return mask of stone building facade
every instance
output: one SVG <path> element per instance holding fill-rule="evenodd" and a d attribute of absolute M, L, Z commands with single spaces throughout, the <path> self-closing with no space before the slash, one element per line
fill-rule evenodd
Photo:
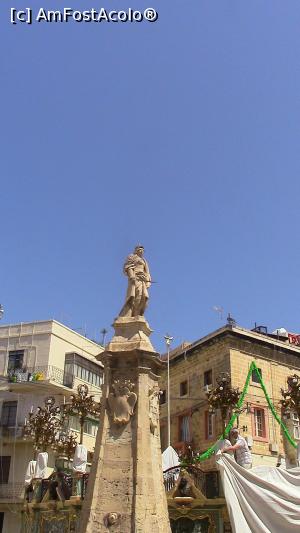
<path fill-rule="evenodd" d="M 232 386 L 239 387 L 242 391 L 252 360 L 260 370 L 264 384 L 277 412 L 281 416 L 279 401 L 282 397 L 280 390 L 287 387 L 287 377 L 295 373 L 300 374 L 300 346 L 290 343 L 289 338 L 245 329 L 240 327 L 227 325 L 194 343 L 170 352 L 170 394 L 171 416 L 171 445 L 180 451 L 184 451 L 188 444 L 196 451 L 203 452 L 213 444 L 222 432 L 221 416 L 209 414 L 205 392 L 216 386 L 216 379 L 221 372 L 229 372 Z M 250 442 L 253 459 L 253 464 L 266 464 L 275 465 L 280 454 L 287 457 L 292 463 L 295 459 L 295 451 L 283 437 L 281 429 L 269 409 L 262 389 L 254 372 L 245 398 L 244 409 L 237 420 L 240 433 Z M 167 446 L 167 374 L 166 369 L 160 381 L 160 387 L 163 392 L 161 399 L 161 418 L 160 416 L 162 448 Z M 286 423 L 293 438 L 299 441 L 300 437 L 299 421 L 294 414 Z M 214 459 L 202 463 L 203 468 L 208 470 L 213 467 Z"/>
<path fill-rule="evenodd" d="M 24 503 L 24 484 L 25 474 L 28 463 L 33 457 L 33 443 L 24 439 L 24 421 L 31 409 L 35 412 L 36 408 L 43 405 L 46 397 L 53 396 L 58 404 L 63 404 L 76 390 L 78 385 L 85 384 L 89 387 L 90 393 L 95 395 L 95 400 L 99 401 L 101 396 L 101 386 L 103 382 L 103 365 L 95 358 L 104 349 L 96 343 L 54 320 L 0 326 L 0 333 L 0 532 L 6 533 L 11 532 L 17 533 L 21 532 L 21 513 Z M 93 452 L 98 425 L 98 421 L 90 419 L 85 423 L 83 442 L 91 453 Z M 48 471 L 50 476 L 55 464 L 54 453 L 49 452 Z M 79 435 L 79 423 L 75 416 L 70 421 L 70 428 Z M 46 525 L 48 518 L 47 512 L 43 518 Z"/>
<path fill-rule="evenodd" d="M 251 364 L 254 360 L 260 372 L 268 394 L 278 414 L 282 417 L 279 401 L 282 398 L 280 388 L 287 388 L 287 378 L 295 373 L 300 375 L 300 346 L 291 343 L 288 336 L 268 335 L 264 329 L 252 331 L 237 326 L 227 325 L 192 344 L 186 344 L 170 352 L 170 400 L 171 422 L 171 445 L 184 455 L 189 447 L 195 452 L 204 452 L 215 443 L 222 433 L 222 421 L 219 413 L 213 414 L 209 413 L 206 392 L 216 387 L 216 379 L 222 371 L 231 375 L 231 386 L 243 389 Z M 232 531 L 220 483 L 214 455 L 210 458 L 200 463 L 200 473 L 191 469 L 185 475 L 190 481 L 194 496 L 188 507 L 180 505 L 180 500 L 175 498 L 178 484 L 166 483 L 170 519 L 173 533 L 184 531 L 192 532 L 200 530 L 220 533 Z M 270 411 L 267 401 L 255 372 L 251 376 L 242 411 L 236 422 L 241 435 L 245 437 L 251 449 L 254 466 L 261 464 L 275 466 L 281 461 L 296 466 L 296 451 L 283 435 L 281 428 Z M 161 397 L 160 416 L 162 451 L 167 447 L 167 367 L 160 380 Z M 296 442 L 300 441 L 299 418 L 292 412 L 290 419 L 284 421 L 292 437 Z M 167 361 L 165 354 L 162 360 Z"/>

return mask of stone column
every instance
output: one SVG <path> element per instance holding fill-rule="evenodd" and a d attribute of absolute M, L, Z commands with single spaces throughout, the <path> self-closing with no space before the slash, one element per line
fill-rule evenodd
<path fill-rule="evenodd" d="M 100 357 L 105 366 L 105 378 L 99 428 L 97 436 L 94 457 L 88 484 L 87 494 L 82 506 L 80 533 L 171 533 L 162 473 L 159 425 L 159 400 L 158 373 L 162 365 L 149 340 L 151 331 L 144 317 L 120 317 L 114 323 L 115 335 Z"/>

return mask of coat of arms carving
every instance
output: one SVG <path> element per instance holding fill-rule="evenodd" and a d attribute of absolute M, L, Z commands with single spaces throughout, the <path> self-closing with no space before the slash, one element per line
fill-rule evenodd
<path fill-rule="evenodd" d="M 127 424 L 134 413 L 134 408 L 137 400 L 137 396 L 132 390 L 136 387 L 130 380 L 124 379 L 118 379 L 113 381 L 112 386 L 113 392 L 109 393 L 108 400 L 109 407 L 113 417 L 113 422 L 120 425 Z"/>

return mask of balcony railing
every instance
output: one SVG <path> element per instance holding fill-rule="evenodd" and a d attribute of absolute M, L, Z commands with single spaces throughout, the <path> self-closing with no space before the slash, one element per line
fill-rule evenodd
<path fill-rule="evenodd" d="M 50 477 L 42 480 L 33 479 L 31 485 L 27 487 L 26 491 L 24 495 L 25 499 L 28 503 L 39 503 L 43 501 L 47 492 L 49 493 L 47 499 L 55 501 L 61 499 L 69 501 L 72 496 L 82 500 L 84 499 L 86 492 L 89 473 L 81 474 L 71 474 L 61 471 L 59 472 L 53 472 Z"/>
<path fill-rule="evenodd" d="M 13 482 L 5 483 L 1 483 L 0 481 L 0 500 L 22 500 L 24 496 L 24 483 L 20 482 L 11 483 Z"/>
<path fill-rule="evenodd" d="M 216 498 L 220 497 L 220 489 L 218 471 L 203 472 L 200 468 L 193 465 L 185 465 L 184 470 L 188 472 L 191 477 L 196 488 L 201 491 L 203 495 L 210 499 Z M 168 492 L 174 488 L 180 472 L 180 467 L 173 467 L 163 472 L 165 490 Z"/>
<path fill-rule="evenodd" d="M 22 438 L 24 434 L 24 427 L 22 426 L 18 426 L 12 427 L 14 426 L 8 426 L 0 425 L 0 438 L 5 439 L 9 439 Z"/>
<path fill-rule="evenodd" d="M 12 369 L 7 372 L 7 375 L 9 382 L 18 383 L 22 383 L 29 382 L 36 383 L 47 380 L 67 387 L 72 389 L 81 383 L 85 383 L 94 388 L 100 388 L 100 386 L 94 384 L 87 380 L 85 380 L 70 373 L 65 372 L 63 369 L 50 365 L 45 366 L 41 366 L 29 367 L 21 369 Z"/>
<path fill-rule="evenodd" d="M 74 385 L 74 376 L 65 372 L 61 369 L 57 367 L 50 365 L 46 366 L 41 366 L 29 367 L 25 369 L 16 369 L 8 371 L 8 378 L 10 382 L 21 383 L 28 382 L 37 383 L 42 381 L 49 380 L 59 384 L 64 385 L 72 389 Z"/>

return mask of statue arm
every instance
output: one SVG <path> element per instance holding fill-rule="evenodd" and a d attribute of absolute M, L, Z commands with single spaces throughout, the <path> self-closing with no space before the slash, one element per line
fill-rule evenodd
<path fill-rule="evenodd" d="M 134 280 L 135 278 L 134 264 L 134 260 L 133 255 L 129 255 L 126 260 L 123 268 L 124 274 L 128 276 L 128 278 Z"/>

